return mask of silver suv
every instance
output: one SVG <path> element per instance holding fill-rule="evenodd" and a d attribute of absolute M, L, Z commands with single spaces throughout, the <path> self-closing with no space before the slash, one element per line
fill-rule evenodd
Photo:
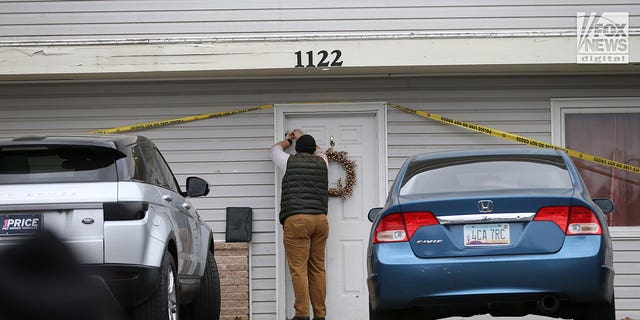
<path fill-rule="evenodd" d="M 187 198 L 207 195 L 210 187 L 205 180 L 195 177 L 186 178 L 186 191 L 182 191 L 168 165 L 155 145 L 149 140 L 140 136 L 114 135 L 86 135 L 82 136 L 39 136 L 0 139 L 0 247 L 13 246 L 33 233 L 43 229 L 50 230 L 60 238 L 91 273 L 102 278 L 119 304 L 131 312 L 134 319 L 205 319 L 218 319 L 220 311 L 220 290 L 218 272 L 213 252 L 213 239 L 211 230 L 200 217 Z"/>

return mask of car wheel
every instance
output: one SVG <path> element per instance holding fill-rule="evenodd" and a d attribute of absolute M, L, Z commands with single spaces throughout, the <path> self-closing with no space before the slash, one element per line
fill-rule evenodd
<path fill-rule="evenodd" d="M 369 306 L 369 319 L 372 320 L 400 320 L 405 319 L 403 310 L 374 310 L 370 304 Z"/>
<path fill-rule="evenodd" d="M 587 317 L 591 320 L 616 320 L 615 313 L 615 302 L 613 299 L 612 302 L 604 304 L 592 306 L 591 315 Z"/>
<path fill-rule="evenodd" d="M 616 309 L 615 308 L 615 300 L 613 297 L 611 303 L 598 304 L 590 306 L 583 315 L 583 316 L 575 319 L 584 320 L 616 320 L 615 313 Z"/>
<path fill-rule="evenodd" d="M 172 254 L 166 251 L 161 269 L 161 275 L 151 297 L 133 310 L 133 318 L 137 320 L 178 320 L 179 302 L 177 288 L 177 269 Z"/>
<path fill-rule="evenodd" d="M 218 270 L 214 255 L 210 250 L 207 254 L 207 258 L 204 275 L 201 284 L 199 294 L 189 305 L 183 306 L 185 318 L 187 319 L 200 320 L 218 320 L 220 315 L 221 298 L 220 291 L 220 286 Z"/>

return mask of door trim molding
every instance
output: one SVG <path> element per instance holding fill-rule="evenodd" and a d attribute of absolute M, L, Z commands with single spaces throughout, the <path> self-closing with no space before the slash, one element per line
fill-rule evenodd
<path fill-rule="evenodd" d="M 387 102 L 346 102 L 342 103 L 275 104 L 274 109 L 274 143 L 282 140 L 283 135 L 286 130 L 286 116 L 312 114 L 321 114 L 325 115 L 334 114 L 371 114 L 376 117 L 377 129 L 377 141 L 381 147 L 378 156 L 378 178 L 380 185 L 378 199 L 380 205 L 382 205 L 387 193 L 388 183 L 387 118 Z M 277 218 L 274 218 L 276 238 L 275 250 L 276 258 L 276 319 L 284 319 L 286 316 L 286 303 L 285 280 L 288 275 L 286 274 L 284 248 L 282 240 L 282 228 Z M 275 212 L 279 212 L 280 196 L 282 174 L 276 170 L 275 173 Z"/>

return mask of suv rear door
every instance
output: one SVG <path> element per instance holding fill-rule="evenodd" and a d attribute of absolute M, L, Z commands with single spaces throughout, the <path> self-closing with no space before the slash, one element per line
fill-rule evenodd
<path fill-rule="evenodd" d="M 116 160 L 125 156 L 115 149 L 88 145 L 32 144 L 0 146 L 0 246 L 12 245 L 21 240 L 27 235 L 44 228 L 52 231 L 68 245 L 82 263 L 104 263 L 103 238 L 103 203 L 117 201 L 117 177 Z"/>

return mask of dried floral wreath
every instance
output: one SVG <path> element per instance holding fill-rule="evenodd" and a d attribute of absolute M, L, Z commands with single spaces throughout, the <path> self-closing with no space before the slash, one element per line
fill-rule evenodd
<path fill-rule="evenodd" d="M 336 188 L 329 188 L 329 196 L 340 197 L 344 200 L 351 197 L 356 180 L 356 171 L 355 173 L 356 164 L 354 160 L 348 160 L 347 152 L 343 151 L 336 151 L 330 148 L 325 152 L 329 161 L 334 161 L 339 163 L 344 169 L 346 173 L 346 180 L 344 186 L 342 183 L 342 178 L 338 179 Z"/>

